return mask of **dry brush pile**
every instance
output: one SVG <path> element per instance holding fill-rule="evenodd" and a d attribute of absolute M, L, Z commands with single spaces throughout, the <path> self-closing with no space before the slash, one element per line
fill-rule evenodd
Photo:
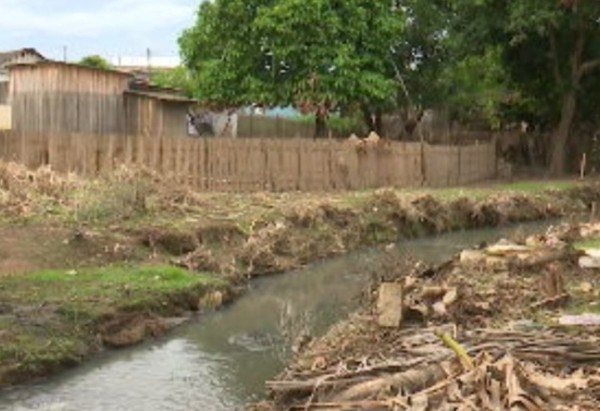
<path fill-rule="evenodd" d="M 99 229 L 110 227 L 111 232 L 119 231 L 142 244 L 172 256 L 174 263 L 196 270 L 214 271 L 235 277 L 252 276 L 283 272 L 322 258 L 341 254 L 361 247 L 393 242 L 399 239 L 463 229 L 495 226 L 516 221 L 531 221 L 587 211 L 591 204 L 600 202 L 600 186 L 586 184 L 567 189 L 537 193 L 499 192 L 487 196 L 469 197 L 468 190 L 462 195 L 447 198 L 442 194 L 427 194 L 383 189 L 355 196 L 351 193 L 265 193 L 241 194 L 201 193 L 169 176 L 147 170 L 122 167 L 109 175 L 102 175 L 95 179 L 83 179 L 71 174 L 58 174 L 46 167 L 33 171 L 17 164 L 0 162 L 0 217 L 38 219 L 48 222 L 69 223 Z"/>
<path fill-rule="evenodd" d="M 170 176 L 162 176 L 155 172 L 141 168 L 128 168 L 124 166 L 109 174 L 93 179 L 85 179 L 72 173 L 66 174 L 54 172 L 48 165 L 32 171 L 21 164 L 0 161 L 0 206 L 4 216 L 12 218 L 24 218 L 62 215 L 76 221 L 89 221 L 103 219 L 118 221 L 140 213 L 157 212 L 168 210 L 185 211 L 188 206 L 205 204 L 198 194 L 184 185 L 174 184 Z"/>
<path fill-rule="evenodd" d="M 585 187 L 569 193 L 549 193 L 542 195 L 529 195 L 510 193 L 501 193 L 479 199 L 461 197 L 450 200 L 440 200 L 431 195 L 402 195 L 392 190 L 377 190 L 363 204 L 348 206 L 329 200 L 315 201 L 284 209 L 279 217 L 270 221 L 263 221 L 253 227 L 237 258 L 246 268 L 247 275 L 256 275 L 282 272 L 302 265 L 316 259 L 340 254 L 361 247 L 393 242 L 401 238 L 410 238 L 464 229 L 496 226 L 517 221 L 531 221 L 562 216 L 587 210 L 589 205 L 597 199 L 599 192 L 594 188 Z"/>
<path fill-rule="evenodd" d="M 592 314 L 568 316 L 563 314 L 595 309 L 600 293 L 598 275 L 599 259 L 595 252 L 576 250 L 569 244 L 586 236 L 600 237 L 600 225 L 560 226 L 543 235 L 530 237 L 520 243 L 506 241 L 463 252 L 452 260 L 434 267 L 391 260 L 386 275 L 369 292 L 369 302 L 365 308 L 331 329 L 325 336 L 309 345 L 276 380 L 266 383 L 271 401 L 258 405 L 255 409 L 350 410 L 356 409 L 375 410 L 595 410 L 600 408 L 600 317 Z M 566 317 L 588 321 L 586 327 L 561 325 Z M 401 292 L 381 291 L 390 285 L 396 286 Z"/>

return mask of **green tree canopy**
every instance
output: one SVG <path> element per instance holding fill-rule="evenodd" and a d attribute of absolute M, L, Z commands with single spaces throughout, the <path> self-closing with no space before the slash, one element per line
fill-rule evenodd
<path fill-rule="evenodd" d="M 79 61 L 79 64 L 89 67 L 104 70 L 108 70 L 112 68 L 111 64 L 107 60 L 102 57 L 98 55 L 91 55 L 83 58 Z"/>
<path fill-rule="evenodd" d="M 191 72 L 187 70 L 184 66 L 178 66 L 171 69 L 166 69 L 154 70 L 151 74 L 151 82 L 158 86 L 175 89 L 180 91 L 189 97 L 194 96 L 194 85 Z"/>
<path fill-rule="evenodd" d="M 248 0 L 217 0 L 201 4 L 195 26 L 184 33 L 179 41 L 186 66 L 195 73 L 197 94 L 200 99 L 216 105 L 235 106 L 250 104 L 293 106 L 305 112 L 315 112 L 318 126 L 322 124 L 325 117 L 331 110 L 346 110 L 357 106 L 373 112 L 395 104 L 397 88 L 390 54 L 401 37 L 403 26 L 400 9 L 392 9 L 390 3 L 365 0 Z"/>
<path fill-rule="evenodd" d="M 551 139 L 550 168 L 555 175 L 564 170 L 570 132 L 573 124 L 580 114 L 587 115 L 590 106 L 597 106 L 598 92 L 585 85 L 598 84 L 600 69 L 600 2 L 593 0 L 510 0 L 501 2 L 492 0 L 451 0 L 454 29 L 451 35 L 457 49 L 468 58 L 483 56 L 491 50 L 499 50 L 498 60 L 508 81 L 504 83 L 514 97 L 510 105 L 512 112 L 538 123 L 554 131 Z"/>
<path fill-rule="evenodd" d="M 463 121 L 483 121 L 498 128 L 505 121 L 526 120 L 552 131 L 550 163 L 553 172 L 560 173 L 564 168 L 570 132 L 576 122 L 599 118 L 600 93 L 600 0 L 394 0 L 387 2 L 360 0 L 216 0 L 202 3 L 198 11 L 196 23 L 180 37 L 180 46 L 186 67 L 191 71 L 192 88 L 197 98 L 216 106 L 235 107 L 251 104 L 292 106 L 316 114 L 318 125 L 332 109 L 343 113 L 360 110 L 367 121 L 373 115 L 392 110 L 446 106 Z"/>

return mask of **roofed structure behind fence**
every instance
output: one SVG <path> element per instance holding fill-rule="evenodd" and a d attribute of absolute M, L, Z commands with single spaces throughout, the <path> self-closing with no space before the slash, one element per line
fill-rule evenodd
<path fill-rule="evenodd" d="M 12 106 L 12 128 L 18 132 L 88 133 L 104 135 L 132 133 L 136 134 L 165 135 L 175 137 L 187 135 L 186 118 L 187 111 L 194 101 L 178 95 L 169 90 L 133 87 L 133 76 L 129 73 L 113 70 L 102 70 L 74 64 L 48 61 L 31 64 L 23 64 L 12 66 L 10 72 L 10 99 Z"/>
<path fill-rule="evenodd" d="M 45 60 L 47 59 L 33 48 L 24 48 L 22 49 L 4 52 L 0 52 L 0 82 L 8 82 L 9 73 L 8 68 L 12 65 L 16 64 L 31 63 Z"/>

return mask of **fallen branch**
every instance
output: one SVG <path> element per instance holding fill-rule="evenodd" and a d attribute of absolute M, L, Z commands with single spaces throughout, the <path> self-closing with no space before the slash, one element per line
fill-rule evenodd
<path fill-rule="evenodd" d="M 531 305 L 531 308 L 535 309 L 543 307 L 550 307 L 554 308 L 559 306 L 567 302 L 570 297 L 568 293 L 564 293 L 556 296 L 550 297 L 537 302 Z"/>
<path fill-rule="evenodd" d="M 452 369 L 455 368 L 453 362 L 445 362 L 443 363 L 432 364 L 422 368 L 409 370 L 404 372 L 390 375 L 370 380 L 353 386 L 333 396 L 332 401 L 337 402 L 341 402 L 376 398 L 384 393 L 395 392 L 417 392 L 431 386 L 453 374 Z"/>
<path fill-rule="evenodd" d="M 536 257 L 529 258 L 524 260 L 516 259 L 509 259 L 509 269 L 529 269 L 541 266 L 557 261 L 564 260 L 568 258 L 574 257 L 578 254 L 567 250 L 559 250 Z"/>
<path fill-rule="evenodd" d="M 378 410 L 393 409 L 394 402 L 389 400 L 376 401 L 355 401 L 333 402 L 313 402 L 307 409 L 305 405 L 295 405 L 289 408 L 289 410 L 350 410 L 369 409 Z"/>

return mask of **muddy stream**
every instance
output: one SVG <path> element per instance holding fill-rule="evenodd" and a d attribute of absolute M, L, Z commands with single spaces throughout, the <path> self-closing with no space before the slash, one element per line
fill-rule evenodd
<path fill-rule="evenodd" d="M 195 319 L 164 338 L 128 349 L 108 352 L 83 365 L 37 385 L 23 386 L 0 392 L 0 410 L 90 411 L 144 411 L 237 410 L 249 401 L 261 398 L 264 382 L 282 370 L 285 359 L 290 353 L 290 341 L 281 330 L 290 330 L 289 334 L 297 335 L 300 329 L 309 328 L 311 335 L 319 335 L 331 324 L 345 316 L 359 304 L 359 295 L 369 280 L 370 274 L 382 259 L 382 250 L 371 249 L 317 263 L 295 272 L 253 281 L 248 292 L 224 310 Z M 396 249 L 398 253 L 406 253 L 427 262 L 440 262 L 463 249 L 483 241 L 491 241 L 519 230 L 524 233 L 540 232 L 552 223 L 544 222 L 518 225 L 502 228 L 453 233 L 435 237 L 401 242 Z"/>

